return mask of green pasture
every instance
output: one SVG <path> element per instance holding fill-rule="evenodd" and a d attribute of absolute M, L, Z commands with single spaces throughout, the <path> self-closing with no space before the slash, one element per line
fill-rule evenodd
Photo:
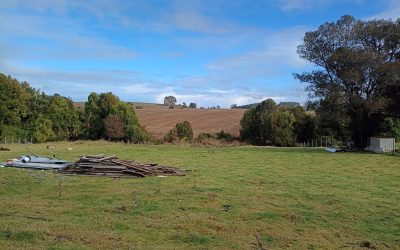
<path fill-rule="evenodd" d="M 133 145 L 101 142 L 58 143 L 26 145 L 18 144 L 6 145 L 12 151 L 0 152 L 0 161 L 17 157 L 30 151 L 37 154 L 75 161 L 81 155 L 96 154 L 117 155 L 122 159 L 133 159 L 141 162 L 162 164 L 188 170 L 185 177 L 150 177 L 134 179 L 115 179 L 104 177 L 64 176 L 53 172 L 10 168 L 0 168 L 0 249 L 288 249 L 357 249 L 363 247 L 383 249 L 397 249 L 400 245 L 400 157 L 395 156 L 363 153 L 328 153 L 320 149 L 253 147 L 249 146 L 213 148 L 165 145 Z M 49 144 L 55 149 L 46 149 Z"/>

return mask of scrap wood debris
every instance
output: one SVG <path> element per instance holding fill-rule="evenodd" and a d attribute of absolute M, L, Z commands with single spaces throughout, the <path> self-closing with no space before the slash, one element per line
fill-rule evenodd
<path fill-rule="evenodd" d="M 73 174 L 95 176 L 124 177 L 138 177 L 153 176 L 168 175 L 183 176 L 184 174 L 183 170 L 175 168 L 160 165 L 152 163 L 146 164 L 141 163 L 131 160 L 122 160 L 115 156 L 95 155 L 97 156 L 83 156 L 73 165 L 63 169 L 62 172 L 66 174 Z"/>

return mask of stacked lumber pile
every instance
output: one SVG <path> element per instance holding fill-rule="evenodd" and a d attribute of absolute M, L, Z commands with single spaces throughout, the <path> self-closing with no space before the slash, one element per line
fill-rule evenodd
<path fill-rule="evenodd" d="M 163 166 L 156 164 L 151 163 L 147 164 L 140 163 L 130 160 L 121 160 L 115 156 L 111 156 L 98 155 L 94 156 L 82 156 L 74 165 L 67 168 L 63 169 L 63 173 L 68 174 L 73 174 L 95 176 L 106 176 L 119 178 L 120 177 L 138 177 L 168 175 L 173 175 L 180 176 L 184 175 L 183 171 L 175 168 Z"/>

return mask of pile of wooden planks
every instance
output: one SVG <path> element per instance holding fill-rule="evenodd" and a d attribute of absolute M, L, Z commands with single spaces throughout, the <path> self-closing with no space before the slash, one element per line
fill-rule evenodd
<path fill-rule="evenodd" d="M 130 177 L 161 176 L 170 175 L 183 176 L 184 172 L 176 168 L 168 167 L 152 163 L 148 164 L 139 163 L 132 160 L 121 160 L 114 155 L 112 156 L 96 155 L 94 156 L 83 156 L 73 165 L 62 170 L 62 172 L 66 174 L 72 174 L 94 176 L 106 176 L 118 178 L 121 177 Z"/>

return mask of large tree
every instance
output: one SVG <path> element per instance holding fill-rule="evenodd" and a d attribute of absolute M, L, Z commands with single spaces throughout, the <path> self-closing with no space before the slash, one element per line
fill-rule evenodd
<path fill-rule="evenodd" d="M 164 105 L 172 107 L 176 104 L 177 101 L 175 97 L 173 96 L 166 96 L 164 99 Z"/>
<path fill-rule="evenodd" d="M 241 138 L 253 144 L 260 145 L 292 146 L 295 142 L 294 126 L 296 121 L 296 117 L 294 114 L 294 110 L 286 110 L 282 106 L 280 109 L 272 99 L 267 99 L 259 104 L 259 105 L 245 112 L 241 122 L 241 127 L 240 134 Z M 302 110 L 303 114 L 304 110 Z"/>
<path fill-rule="evenodd" d="M 98 94 L 94 93 L 90 94 L 84 108 L 84 122 L 86 130 L 86 137 L 93 139 L 100 139 L 107 138 L 115 140 L 123 139 L 130 142 L 139 143 L 143 142 L 149 139 L 147 134 L 141 126 L 132 106 L 119 100 L 119 98 L 110 92 Z"/>
<path fill-rule="evenodd" d="M 314 71 L 294 75 L 302 82 L 307 83 L 306 89 L 309 93 L 310 98 L 319 101 L 320 107 L 325 114 L 324 122 L 331 120 L 331 129 L 336 130 L 335 134 L 344 135 L 349 134 L 358 147 L 364 146 L 367 141 L 367 137 L 378 134 L 382 123 L 385 117 L 399 115 L 398 107 L 400 100 L 399 96 L 400 76 L 400 19 L 395 22 L 390 20 L 375 20 L 367 21 L 357 20 L 351 16 L 343 16 L 336 22 L 330 22 L 322 25 L 316 30 L 305 33 L 303 44 L 298 46 L 298 53 L 300 57 L 309 61 L 317 66 Z M 329 112 L 329 107 L 333 108 L 333 112 Z"/>

